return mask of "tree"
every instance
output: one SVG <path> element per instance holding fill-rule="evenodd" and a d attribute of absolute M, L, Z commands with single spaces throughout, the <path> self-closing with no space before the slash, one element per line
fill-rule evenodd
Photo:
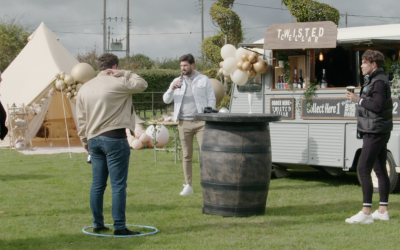
<path fill-rule="evenodd" d="M 223 60 L 220 54 L 220 48 L 224 45 L 225 41 L 225 36 L 227 34 L 228 42 L 236 47 L 240 43 L 243 41 L 243 34 L 242 30 L 241 21 L 238 15 L 233 11 L 231 9 L 235 0 L 217 0 L 211 7 L 209 12 L 212 19 L 214 25 L 220 28 L 220 32 L 215 36 L 204 39 L 202 46 L 202 50 L 207 59 L 216 65 Z"/>
<path fill-rule="evenodd" d="M 20 24 L 18 19 L 6 16 L 0 20 L 0 69 L 4 71 L 20 52 L 24 48 L 28 41 L 28 37 L 30 34 L 28 31 L 28 27 L 25 27 Z"/>
<path fill-rule="evenodd" d="M 211 7 L 209 12 L 214 25 L 220 28 L 220 31 L 215 36 L 206 38 L 202 43 L 202 51 L 208 61 L 214 65 L 214 69 L 210 69 L 204 72 L 208 76 L 211 78 L 217 77 L 217 71 L 219 67 L 219 63 L 223 60 L 220 53 L 221 49 L 225 43 L 225 36 L 227 36 L 228 43 L 234 45 L 235 47 L 244 40 L 241 22 L 241 20 L 237 14 L 231 10 L 235 0 L 217 0 Z M 228 81 L 222 78 L 226 95 L 219 107 L 223 104 L 225 107 L 229 108 L 230 93 L 231 85 Z"/>
<path fill-rule="evenodd" d="M 287 7 L 291 14 L 291 15 L 295 17 L 297 22 L 303 22 L 324 21 L 331 21 L 338 25 L 340 17 L 339 11 L 332 6 L 327 4 L 312 0 L 281 0 L 283 4 Z"/>

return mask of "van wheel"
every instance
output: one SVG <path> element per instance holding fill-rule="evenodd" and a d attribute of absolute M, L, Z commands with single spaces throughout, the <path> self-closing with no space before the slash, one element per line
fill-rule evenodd
<path fill-rule="evenodd" d="M 386 166 L 390 182 L 390 193 L 395 193 L 399 191 L 400 189 L 400 177 L 399 173 L 396 172 L 396 167 L 395 162 L 393 158 L 392 153 L 388 151 L 387 154 Z M 374 171 L 371 172 L 371 173 L 373 188 L 374 188 L 374 192 L 378 192 L 379 191 L 378 184 L 378 179 Z M 357 176 L 360 183 L 361 185 L 361 181 L 358 169 L 358 161 L 357 166 Z"/>

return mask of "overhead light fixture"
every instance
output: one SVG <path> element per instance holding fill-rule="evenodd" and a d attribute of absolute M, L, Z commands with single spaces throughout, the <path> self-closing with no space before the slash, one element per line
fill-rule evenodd
<path fill-rule="evenodd" d="M 322 61 L 324 60 L 324 57 L 322 52 L 320 52 L 319 56 L 319 60 Z"/>

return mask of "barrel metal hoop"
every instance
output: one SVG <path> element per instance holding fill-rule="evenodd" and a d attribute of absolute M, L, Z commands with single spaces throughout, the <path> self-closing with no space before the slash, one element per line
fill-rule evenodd
<path fill-rule="evenodd" d="M 260 146 L 238 146 L 240 147 L 232 146 L 217 146 L 205 145 L 203 144 L 201 149 L 203 150 L 201 151 L 221 152 L 236 153 L 253 153 L 257 154 L 259 153 L 264 154 L 272 152 L 270 147 Z"/>
<path fill-rule="evenodd" d="M 230 214 L 230 216 L 241 216 L 260 215 L 265 214 L 265 209 L 266 209 L 265 205 L 261 206 L 243 207 L 236 207 L 224 206 L 212 205 L 204 203 L 203 204 L 203 213 L 206 212 L 212 214 L 225 215 Z"/>
<path fill-rule="evenodd" d="M 215 183 L 211 183 L 202 181 L 200 185 L 204 188 L 212 188 L 222 190 L 242 191 L 264 191 L 268 189 L 268 185 L 266 184 L 262 184 L 242 185 L 223 184 Z"/>
<path fill-rule="evenodd" d="M 226 131 L 264 131 L 268 129 L 269 125 L 268 123 L 254 123 L 250 124 L 246 123 L 239 123 L 234 125 L 236 126 L 232 126 L 232 123 L 216 122 L 207 122 L 206 125 L 207 129 L 217 130 Z"/>

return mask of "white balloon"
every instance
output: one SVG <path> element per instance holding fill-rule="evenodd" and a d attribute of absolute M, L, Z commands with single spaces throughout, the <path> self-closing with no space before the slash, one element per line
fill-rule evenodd
<path fill-rule="evenodd" d="M 233 45 L 229 44 L 224 45 L 221 49 L 221 55 L 223 59 L 226 59 L 230 57 L 235 57 L 236 49 Z"/>
<path fill-rule="evenodd" d="M 228 71 L 223 70 L 223 75 L 226 76 L 230 76 L 231 73 L 227 72 Z"/>
<path fill-rule="evenodd" d="M 226 72 L 231 73 L 235 72 L 236 69 L 237 71 L 237 62 L 236 58 L 232 57 L 228 57 L 230 58 L 226 58 L 223 63 L 223 68 Z"/>
<path fill-rule="evenodd" d="M 157 147 L 160 148 L 164 146 L 168 143 L 169 137 L 169 132 L 167 128 L 166 127 L 161 125 L 162 126 L 157 125 L 156 128 L 156 137 Z M 154 137 L 154 126 L 152 125 L 146 129 L 146 134 L 150 136 L 152 138 L 148 141 L 152 141 Z M 152 146 L 153 143 L 147 143 L 151 146 Z"/>
<path fill-rule="evenodd" d="M 133 149 L 138 150 L 142 148 L 143 147 L 143 143 L 139 140 L 138 139 L 134 139 L 131 143 L 130 145 Z"/>
<path fill-rule="evenodd" d="M 246 84 L 248 79 L 246 72 L 238 69 L 232 75 L 231 80 L 236 84 L 240 86 Z"/>
<path fill-rule="evenodd" d="M 235 57 L 238 61 L 242 60 L 242 55 L 245 54 L 250 54 L 250 51 L 247 50 L 242 48 L 239 48 L 236 50 Z"/>
<path fill-rule="evenodd" d="M 150 136 L 148 134 L 144 133 L 140 135 L 139 140 L 144 143 L 148 141 L 150 138 Z"/>
<path fill-rule="evenodd" d="M 223 107 L 219 110 L 219 113 L 229 113 L 229 110 L 227 108 Z"/>

